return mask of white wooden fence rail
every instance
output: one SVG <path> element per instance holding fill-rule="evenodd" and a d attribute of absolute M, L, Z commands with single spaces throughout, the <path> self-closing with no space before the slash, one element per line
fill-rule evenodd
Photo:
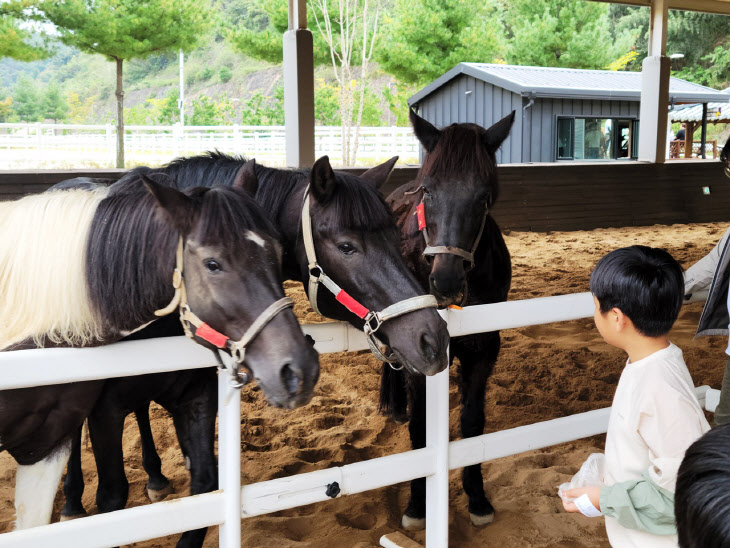
<path fill-rule="evenodd" d="M 285 130 L 283 126 L 175 126 L 125 126 L 125 157 L 128 165 L 159 165 L 180 156 L 193 155 L 216 149 L 222 152 L 243 154 L 271 166 L 285 166 Z M 84 125 L 31 123 L 19 124 L 0 123 L 0 169 L 15 169 L 55 163 L 72 165 L 76 167 L 114 167 L 116 156 L 116 128 L 112 125 Z M 395 155 L 400 156 L 401 162 L 418 162 L 419 145 L 410 127 L 361 127 L 359 136 L 358 159 L 367 165 L 386 160 Z M 315 156 L 328 154 L 335 164 L 342 165 L 342 128 L 338 126 L 315 126 Z"/>
<path fill-rule="evenodd" d="M 45 548 L 49 546 L 97 547 L 122 545 L 208 526 L 220 525 L 219 545 L 228 548 L 241 546 L 240 519 L 327 500 L 327 485 L 337 481 L 343 496 L 399 483 L 426 476 L 427 480 L 427 522 L 426 541 L 428 548 L 448 547 L 448 471 L 466 466 L 606 432 L 610 409 L 597 410 L 449 443 L 449 374 L 445 371 L 427 379 L 427 444 L 425 448 L 342 466 L 244 486 L 240 485 L 240 392 L 229 388 L 226 375 L 219 375 L 219 487 L 218 491 L 0 535 L 0 547 Z M 213 366 L 215 361 L 211 353 L 183 337 L 118 343 L 103 347 L 83 349 L 42 349 L 0 353 L 0 390 Z M 592 317 L 594 304 L 589 293 L 567 295 L 468 307 L 463 310 L 441 311 L 453 336 Z M 301 326 L 304 332 L 312 336 L 320 353 L 361 350 L 368 348 L 362 333 L 342 322 Z M 707 410 L 713 411 L 719 398 L 719 392 L 705 386 L 697 388 L 698 397 Z"/>

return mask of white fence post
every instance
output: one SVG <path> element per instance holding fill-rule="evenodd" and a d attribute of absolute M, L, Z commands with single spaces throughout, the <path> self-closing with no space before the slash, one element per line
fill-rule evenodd
<path fill-rule="evenodd" d="M 448 546 L 449 498 L 449 368 L 438 374 L 426 378 L 426 447 L 433 451 L 435 462 L 435 473 L 426 477 L 426 548 L 444 548 Z"/>
<path fill-rule="evenodd" d="M 218 374 L 218 402 L 219 416 L 218 433 L 219 489 L 223 490 L 225 499 L 224 508 L 225 522 L 219 526 L 219 547 L 224 548 L 241 548 L 241 477 L 240 454 L 241 432 L 241 391 L 233 388 L 229 385 L 230 377 L 227 371 L 219 369 Z"/>

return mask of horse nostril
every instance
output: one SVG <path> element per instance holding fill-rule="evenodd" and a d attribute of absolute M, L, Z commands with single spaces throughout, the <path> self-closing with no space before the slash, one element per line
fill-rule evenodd
<path fill-rule="evenodd" d="M 428 360 L 435 360 L 438 354 L 437 344 L 433 338 L 427 333 L 424 333 L 421 337 L 421 347 L 422 355 Z"/>
<path fill-rule="evenodd" d="M 285 389 L 288 394 L 292 396 L 297 395 L 301 391 L 302 381 L 300 377 L 294 372 L 289 363 L 287 363 L 282 367 L 280 375 Z"/>

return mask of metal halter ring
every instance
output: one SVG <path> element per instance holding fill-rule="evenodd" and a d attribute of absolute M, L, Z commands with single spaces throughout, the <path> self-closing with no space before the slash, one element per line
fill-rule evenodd
<path fill-rule="evenodd" d="M 363 332 L 368 336 L 372 335 L 379 330 L 383 322 L 377 313 L 371 311 L 364 319 Z"/>

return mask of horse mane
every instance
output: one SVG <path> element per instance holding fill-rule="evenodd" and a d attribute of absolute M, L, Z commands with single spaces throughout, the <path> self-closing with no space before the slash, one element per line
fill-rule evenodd
<path fill-rule="evenodd" d="M 87 249 L 87 276 L 90 299 L 105 323 L 105 330 L 115 332 L 132 330 L 149 321 L 153 312 L 171 300 L 173 293 L 171 278 L 175 263 L 175 251 L 179 234 L 159 213 L 154 198 L 144 186 L 139 176 L 128 176 L 123 186 L 116 188 L 100 205 L 92 223 Z M 197 187 L 184 191 L 194 202 L 196 214 L 192 237 L 204 245 L 226 243 L 240 248 L 250 231 L 276 235 L 275 229 L 255 202 L 245 193 L 234 188 L 218 187 L 213 189 Z M 175 181 L 160 174 L 150 174 L 156 182 L 175 187 Z"/>
<path fill-rule="evenodd" d="M 101 326 L 95 310 L 87 295 L 84 267 L 87 240 L 96 210 L 108 192 L 105 187 L 93 190 L 70 190 L 45 193 L 26 197 L 16 201 L 0 203 L 0 310 L 0 349 L 30 339 L 40 348 L 47 342 L 72 346 L 84 346 L 102 338 Z"/>
<path fill-rule="evenodd" d="M 393 226 L 394 218 L 388 206 L 378 191 L 370 184 L 344 172 L 337 172 L 338 182 L 330 203 L 327 207 L 319 208 L 323 214 L 318 221 L 334 227 L 362 231 L 379 230 Z M 238 170 L 247 160 L 244 156 L 225 154 L 215 150 L 202 155 L 186 158 L 178 158 L 162 168 L 150 171 L 148 167 L 145 172 L 162 172 L 175 179 L 177 188 L 183 189 L 195 186 L 215 187 L 232 185 Z M 307 183 L 309 176 L 309 169 L 300 169 L 294 170 L 271 168 L 256 164 L 256 172 L 259 183 L 256 200 L 272 219 L 278 219 L 285 204 L 296 188 Z M 136 173 L 143 172 L 144 168 L 137 168 Z"/>
<path fill-rule="evenodd" d="M 483 137 L 486 132 L 481 126 L 470 123 L 454 123 L 442 129 L 441 134 L 432 152 L 426 154 L 421 168 L 417 176 L 417 181 L 421 184 L 426 176 L 441 177 L 452 180 L 455 176 L 467 174 L 476 174 L 487 179 L 490 186 L 490 200 L 488 204 L 490 208 L 498 198 L 499 188 L 494 155 L 487 150 L 483 143 Z"/>

